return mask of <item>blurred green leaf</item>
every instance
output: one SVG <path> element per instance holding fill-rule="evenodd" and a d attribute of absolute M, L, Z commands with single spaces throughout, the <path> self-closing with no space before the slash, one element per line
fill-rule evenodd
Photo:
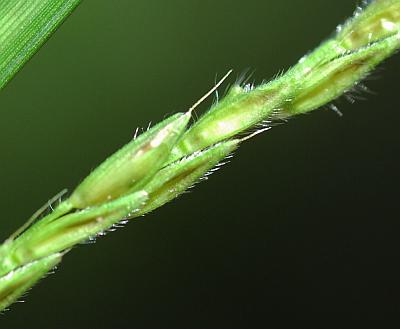
<path fill-rule="evenodd" d="M 80 0 L 4 0 L 0 2 L 0 89 L 2 89 L 22 67 L 33 55 L 47 39 L 80 2 Z"/>

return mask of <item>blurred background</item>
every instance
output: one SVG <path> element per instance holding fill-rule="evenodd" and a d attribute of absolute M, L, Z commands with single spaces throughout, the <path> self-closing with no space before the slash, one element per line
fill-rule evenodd
<path fill-rule="evenodd" d="M 312 328 L 335 328 L 340 314 L 350 314 L 355 324 L 367 320 L 385 321 L 400 311 L 399 227 L 399 135 L 400 105 L 398 86 L 400 74 L 399 56 L 393 56 L 365 84 L 376 93 L 352 104 L 341 98 L 336 104 L 345 116 L 340 117 L 328 108 L 297 117 L 245 143 L 228 165 L 179 199 L 97 241 L 94 245 L 79 246 L 66 256 L 56 273 L 41 282 L 24 299 L 26 304 L 16 304 L 0 318 L 1 328 L 83 328 L 159 328 L 184 326 L 190 328 L 239 327 L 280 328 L 290 319 Z M 65 187 L 72 189 L 101 161 L 131 139 L 136 128 L 160 121 L 167 115 L 187 109 L 230 69 L 234 69 L 229 84 L 248 69 L 255 72 L 252 78 L 258 83 L 289 67 L 333 32 L 336 26 L 352 13 L 356 5 L 355 1 L 294 0 L 290 1 L 164 0 L 85 0 L 59 30 L 1 93 L 0 147 L 1 151 L 0 170 L 0 238 L 4 239 L 46 201 Z M 196 111 L 202 114 L 211 103 L 210 99 Z"/>

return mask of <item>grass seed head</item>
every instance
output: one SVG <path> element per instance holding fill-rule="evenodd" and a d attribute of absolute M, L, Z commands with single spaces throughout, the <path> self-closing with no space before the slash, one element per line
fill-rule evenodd
<path fill-rule="evenodd" d="M 159 207 L 175 198 L 192 186 L 205 174 L 219 163 L 237 148 L 239 144 L 239 140 L 229 140 L 231 141 L 222 142 L 202 151 L 197 152 L 174 163 L 160 170 L 152 180 L 144 189 L 149 195 L 149 199 L 146 204 L 137 214 L 138 216 L 149 212 Z"/>
<path fill-rule="evenodd" d="M 165 162 L 168 157 L 171 150 L 184 131 L 189 121 L 190 117 L 189 113 L 184 114 L 178 113 L 163 121 L 147 131 L 126 145 L 106 160 L 89 175 L 75 190 L 68 201 L 76 208 L 83 208 L 112 200 L 118 198 L 134 188 L 137 190 L 148 181 L 149 181 Z"/>
<path fill-rule="evenodd" d="M 61 261 L 62 255 L 63 254 L 57 253 L 27 264 L 11 272 L 4 276 L 0 277 L 0 310 L 3 310 L 18 299 L 21 295 L 35 284 Z"/>

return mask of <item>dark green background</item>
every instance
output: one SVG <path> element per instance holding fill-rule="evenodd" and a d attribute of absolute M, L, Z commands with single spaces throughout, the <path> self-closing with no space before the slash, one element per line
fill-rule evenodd
<path fill-rule="evenodd" d="M 398 217 L 400 100 L 398 83 L 400 75 L 399 56 L 394 56 L 366 82 L 376 94 L 352 105 L 342 98 L 337 103 L 344 117 L 325 109 L 293 119 L 244 144 L 229 165 L 183 197 L 97 241 L 95 245 L 79 247 L 66 256 L 59 269 L 30 292 L 25 304 L 16 304 L 0 320 L 0 328 L 170 328 L 208 328 L 237 326 L 243 328 L 280 328 L 291 318 L 309 328 L 330 328 L 341 313 L 350 313 L 355 321 L 363 321 L 380 313 L 400 313 Z M 337 24 L 351 14 L 355 6 L 354 1 L 169 0 L 86 0 L 39 52 L 0 94 L 0 183 L 0 238 L 4 239 L 50 197 L 65 187 L 72 189 L 96 164 L 132 138 L 135 128 L 162 120 L 165 115 L 186 109 L 212 86 L 215 80 L 231 68 L 235 70 L 231 82 L 248 68 L 255 70 L 254 80 L 258 83 L 289 67 L 331 33 Z M 210 103 L 210 99 L 197 113 L 204 111 Z"/>

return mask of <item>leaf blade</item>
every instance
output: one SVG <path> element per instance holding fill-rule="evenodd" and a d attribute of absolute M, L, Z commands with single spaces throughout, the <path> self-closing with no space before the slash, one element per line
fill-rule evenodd
<path fill-rule="evenodd" d="M 34 0 L 28 1 L 22 0 L 0 1 L 0 90 L 4 87 L 23 66 L 36 52 L 76 7 L 82 0 Z"/>

